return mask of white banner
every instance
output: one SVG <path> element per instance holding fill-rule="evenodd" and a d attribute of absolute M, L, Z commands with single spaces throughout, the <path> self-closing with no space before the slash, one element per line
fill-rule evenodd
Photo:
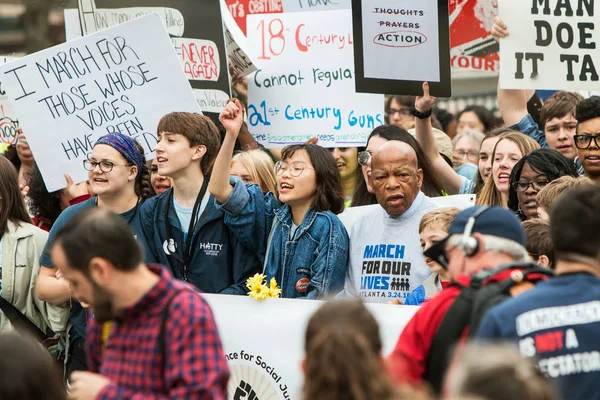
<path fill-rule="evenodd" d="M 383 96 L 374 94 L 357 94 L 355 90 L 351 14 L 350 10 L 318 11 L 307 13 L 263 14 L 249 15 L 247 29 L 250 56 L 260 63 L 260 70 L 248 77 L 249 97 L 248 117 L 250 130 L 264 147 L 281 147 L 288 144 L 303 143 L 312 137 L 318 137 L 320 145 L 327 147 L 351 147 L 364 145 L 369 134 L 375 127 L 384 123 L 383 106 Z"/>
<path fill-rule="evenodd" d="M 582 1 L 568 0 L 525 1 L 519 0 L 503 0 L 498 2 L 500 15 L 508 27 L 509 35 L 500 41 L 500 87 L 506 89 L 589 90 L 600 90 L 600 55 L 596 46 L 600 40 L 600 32 L 597 28 L 600 12 L 600 2 L 591 0 Z"/>
<path fill-rule="evenodd" d="M 70 174 L 77 183 L 87 179 L 87 173 L 81 164 L 91 152 L 94 143 L 100 136 L 112 132 L 121 132 L 137 139 L 144 148 L 148 158 L 152 158 L 156 142 L 156 126 L 163 115 L 175 111 L 201 112 L 187 80 L 182 71 L 170 40 L 159 15 L 152 14 L 28 56 L 0 67 L 0 78 L 5 87 L 44 179 L 49 192 L 65 187 L 64 173 Z"/>
<path fill-rule="evenodd" d="M 123 8 L 107 9 L 97 8 L 89 18 L 96 22 L 96 28 L 101 29 L 109 28 L 138 17 L 152 13 L 158 13 L 163 24 L 172 39 L 172 45 L 175 49 L 177 56 L 187 78 L 193 82 L 217 82 L 222 72 L 227 70 L 227 60 L 220 57 L 217 45 L 214 41 L 206 39 L 184 38 L 185 24 L 185 18 L 178 9 L 167 7 L 127 7 Z M 230 96 L 226 92 L 216 89 L 202 89 L 194 88 L 193 90 L 201 109 L 207 112 L 220 113 Z M 78 9 L 64 9 L 66 39 L 70 41 L 81 36 L 81 24 Z"/>
<path fill-rule="evenodd" d="M 19 122 L 15 112 L 5 91 L 4 85 L 0 79 L 0 145 L 12 144 L 16 144 L 17 139 L 17 135 L 16 131 L 19 126 Z M 0 56 L 0 65 L 16 60 L 19 57 Z"/>
<path fill-rule="evenodd" d="M 231 372 L 231 376 L 228 387 L 229 399 L 233 400 L 246 399 L 294 400 L 302 398 L 301 391 L 303 376 L 301 365 L 304 355 L 304 337 L 307 324 L 311 316 L 323 303 L 319 301 L 284 299 L 268 299 L 260 302 L 245 296 L 237 296 L 202 294 L 213 310 Z M 365 304 L 379 323 L 384 355 L 389 354 L 394 348 L 402 330 L 419 307 L 411 306 L 400 306 L 384 304 Z"/>

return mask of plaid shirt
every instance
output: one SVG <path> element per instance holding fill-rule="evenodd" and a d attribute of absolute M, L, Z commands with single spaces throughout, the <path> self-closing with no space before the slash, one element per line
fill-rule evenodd
<path fill-rule="evenodd" d="M 101 391 L 97 399 L 131 399 L 135 400 L 166 399 L 226 399 L 229 374 L 217 327 L 210 308 L 203 298 L 189 285 L 173 279 L 167 271 L 157 266 L 148 267 L 161 277 L 160 281 L 135 304 L 125 310 L 122 317 L 113 321 L 109 339 L 102 351 L 102 325 L 93 320 L 88 327 L 88 345 L 89 370 L 109 378 L 112 382 Z M 166 360 L 164 373 L 159 336 L 164 307 L 175 292 L 180 292 L 171 302 L 165 327 L 164 348 Z"/>

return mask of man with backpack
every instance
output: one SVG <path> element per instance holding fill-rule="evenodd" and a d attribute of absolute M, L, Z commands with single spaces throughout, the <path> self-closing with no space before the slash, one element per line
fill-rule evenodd
<path fill-rule="evenodd" d="M 554 246 L 557 277 L 541 284 L 519 297 L 508 300 L 490 310 L 483 319 L 476 337 L 484 341 L 497 340 L 518 342 L 520 353 L 525 357 L 536 357 L 541 371 L 551 378 L 558 387 L 564 399 L 596 399 L 600 390 L 600 282 L 600 237 L 597 230 L 600 223 L 600 187 L 597 185 L 573 189 L 562 197 L 553 209 L 551 217 L 551 235 Z"/>
<path fill-rule="evenodd" d="M 453 280 L 452 284 L 423 304 L 404 329 L 393 352 L 388 359 L 389 372 L 398 383 L 408 383 L 426 380 L 436 392 L 440 392 L 444 376 L 450 362 L 450 353 L 455 345 L 469 334 L 469 329 L 478 324 L 482 314 L 486 309 L 510 296 L 517 288 L 517 284 L 544 279 L 550 274 L 532 264 L 521 264 L 529 259 L 525 246 L 525 233 L 520 221 L 512 212 L 500 207 L 477 206 L 467 209 L 458 214 L 450 226 L 448 238 L 432 247 L 426 252 L 427 256 L 447 266 Z"/>
<path fill-rule="evenodd" d="M 52 251 L 52 261 L 71 284 L 76 298 L 89 305 L 95 319 L 88 324 L 87 352 L 89 372 L 77 371 L 70 375 L 70 400 L 94 399 L 206 399 L 225 400 L 229 373 L 216 324 L 209 306 L 192 285 L 174 279 L 167 270 L 158 265 L 146 265 L 142 263 L 142 252 L 128 224 L 120 217 L 105 210 L 96 208 L 82 212 L 66 224 L 56 237 Z"/>

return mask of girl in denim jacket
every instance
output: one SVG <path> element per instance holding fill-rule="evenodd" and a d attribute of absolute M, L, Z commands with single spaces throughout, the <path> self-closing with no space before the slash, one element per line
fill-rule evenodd
<path fill-rule="evenodd" d="M 243 121 L 243 109 L 237 99 L 229 102 L 219 118 L 227 132 L 214 166 L 209 186 L 210 193 L 215 197 L 217 204 L 225 213 L 225 222 L 243 244 L 256 252 L 264 266 L 267 282 L 274 276 L 282 289 L 281 297 L 318 299 L 335 295 L 342 289 L 346 272 L 348 253 L 348 236 L 345 228 L 335 214 L 340 213 L 345 205 L 341 179 L 334 160 L 327 150 L 316 145 L 295 145 L 284 148 L 281 161 L 275 164 L 278 198 L 272 193 L 263 194 L 260 187 L 254 184 L 245 186 L 239 178 L 230 177 L 230 165 L 235 142 Z"/>

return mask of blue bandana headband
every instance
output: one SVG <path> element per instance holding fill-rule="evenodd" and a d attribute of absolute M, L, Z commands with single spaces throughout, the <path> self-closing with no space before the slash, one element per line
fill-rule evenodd
<path fill-rule="evenodd" d="M 141 173 L 143 165 L 143 156 L 139 151 L 135 142 L 131 137 L 118 133 L 112 133 L 101 137 L 95 144 L 94 146 L 101 144 L 108 145 L 116 150 L 131 163 L 136 166 L 138 170 L 138 174 Z"/>

